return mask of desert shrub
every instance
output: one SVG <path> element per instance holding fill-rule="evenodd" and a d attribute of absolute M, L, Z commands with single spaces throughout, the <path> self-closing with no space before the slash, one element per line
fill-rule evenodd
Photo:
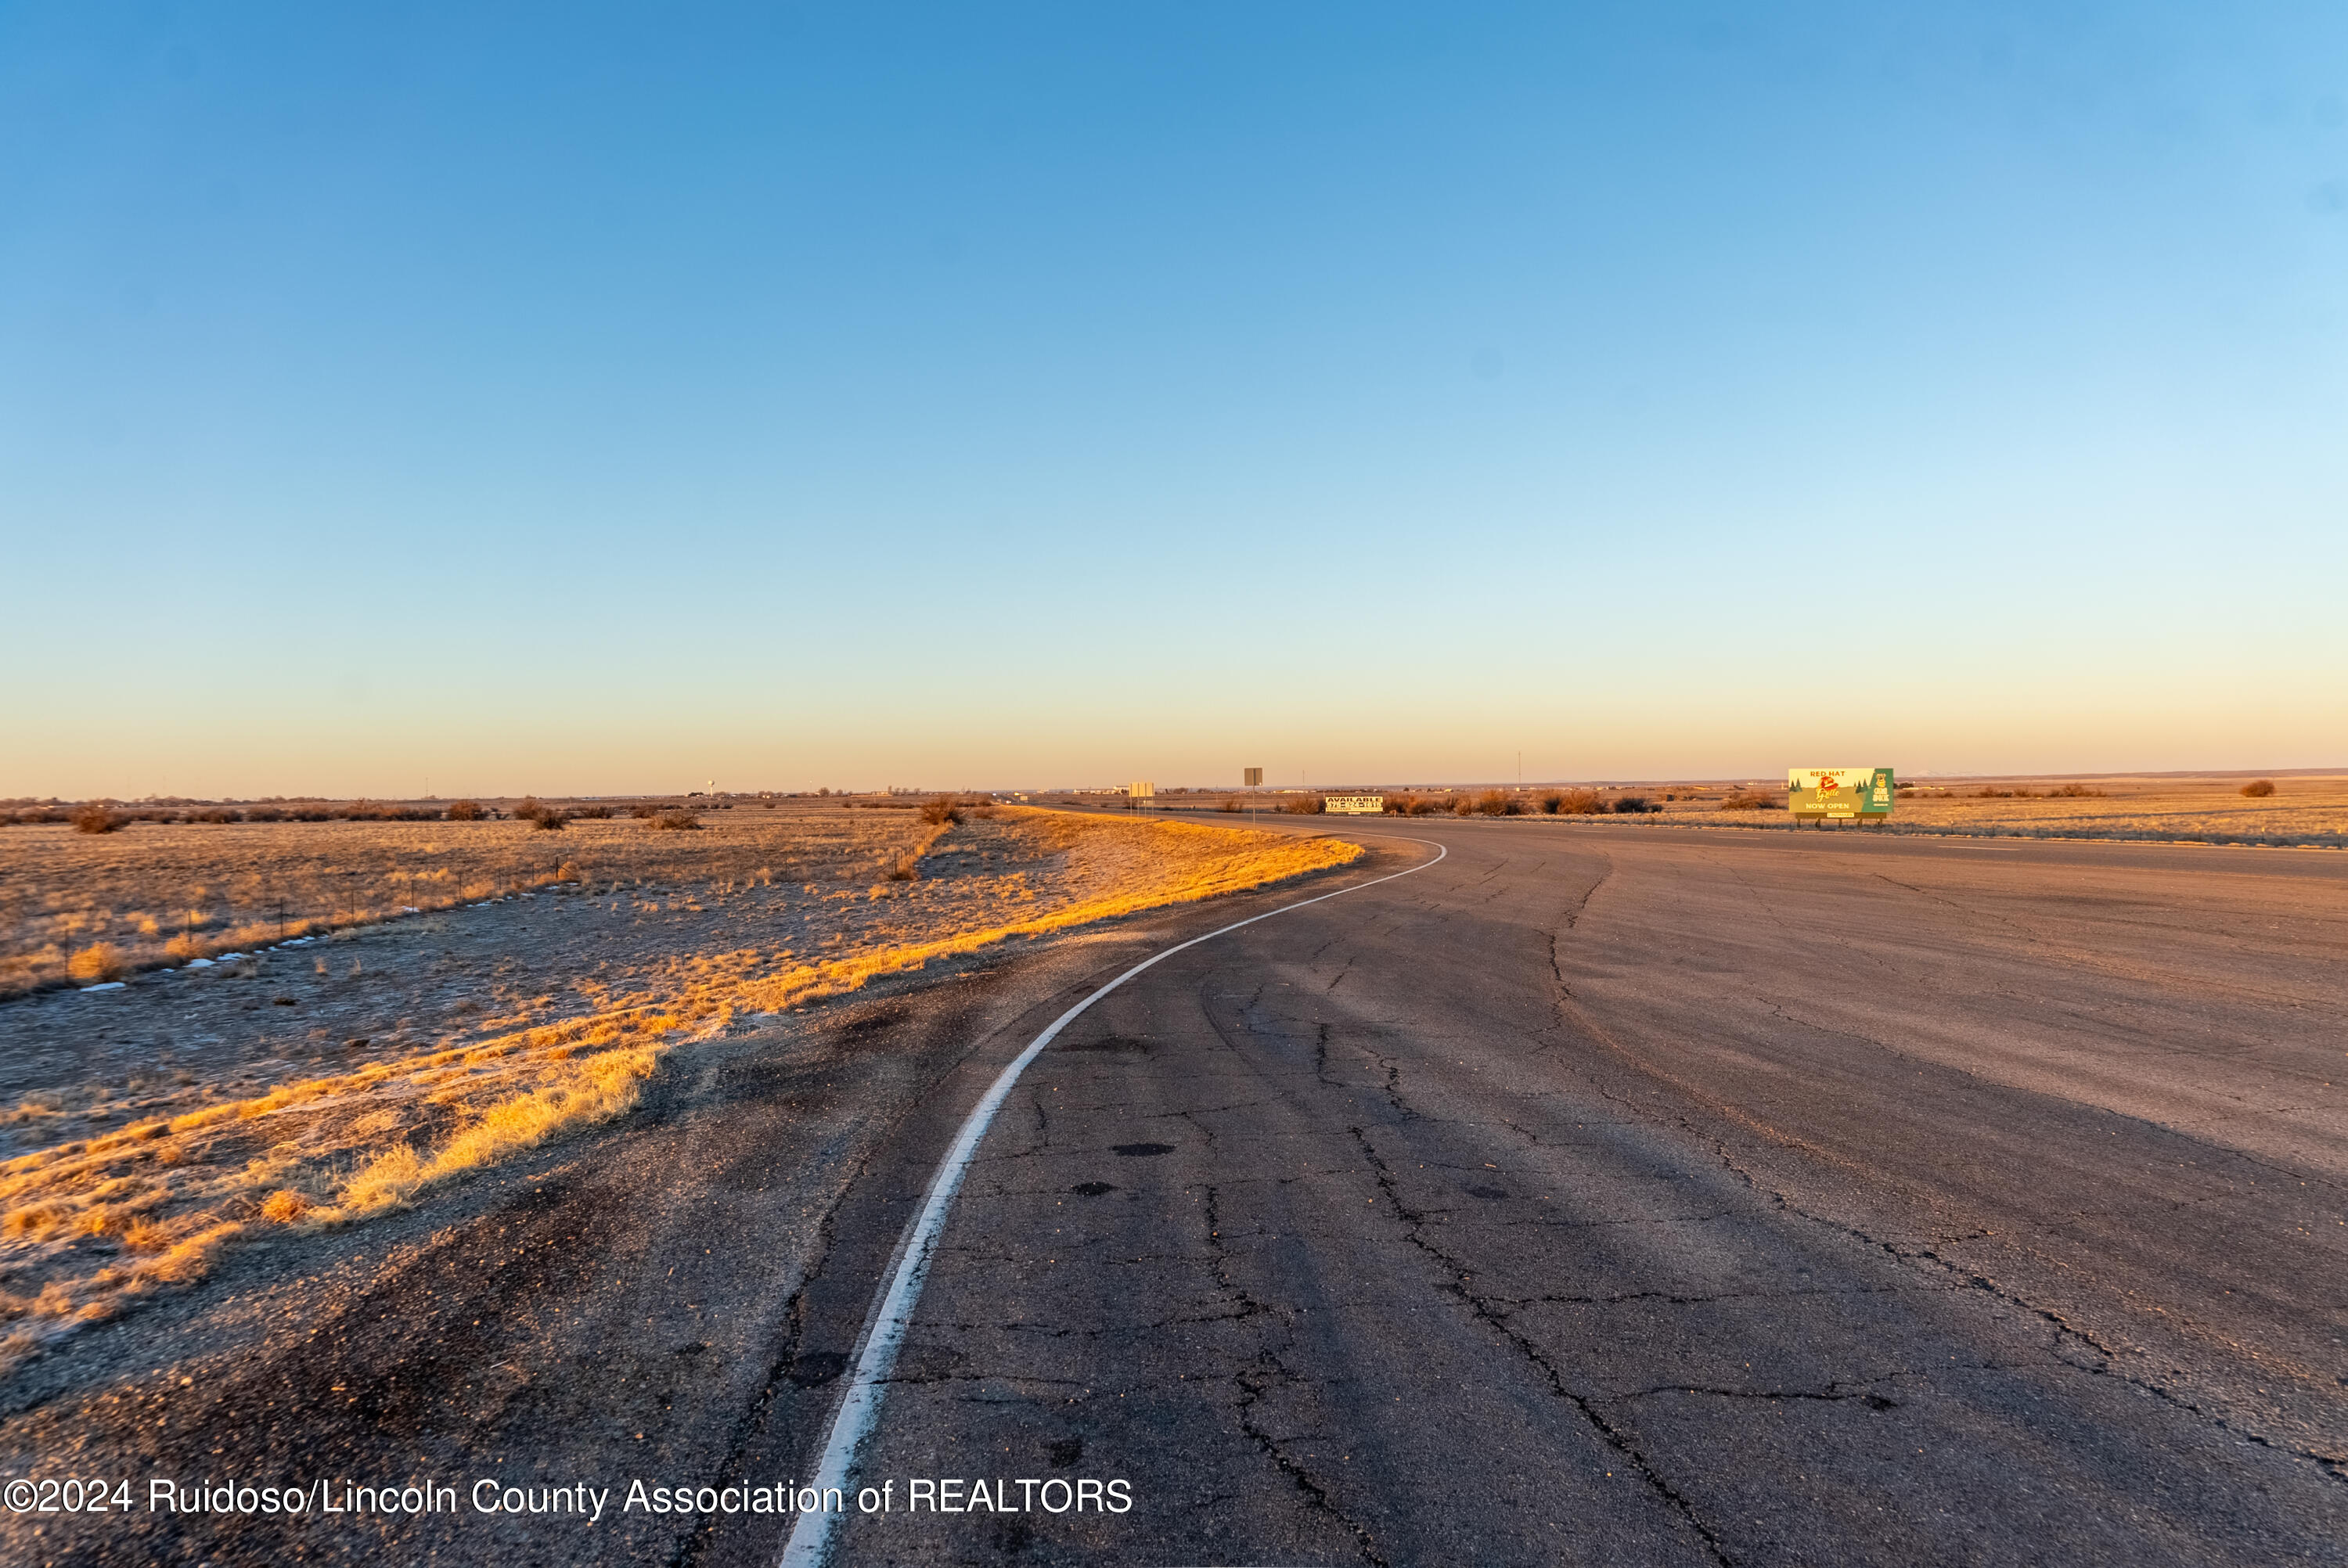
<path fill-rule="evenodd" d="M 1605 802 L 1598 791 L 1587 788 L 1578 788 L 1563 792 L 1557 811 L 1560 815 L 1601 815 L 1607 809 Z"/>
<path fill-rule="evenodd" d="M 452 802 L 442 814 L 446 819 L 452 822 L 468 822 L 480 820 L 485 815 L 483 809 L 477 802 L 468 799 Z"/>
<path fill-rule="evenodd" d="M 242 820 L 242 814 L 230 808 L 214 806 L 191 813 L 186 820 L 195 823 L 219 825 L 232 824 Z"/>
<path fill-rule="evenodd" d="M 918 867 L 912 856 L 901 856 L 893 862 L 887 873 L 888 880 L 894 882 L 910 882 L 918 879 Z"/>
<path fill-rule="evenodd" d="M 570 819 L 570 814 L 557 809 L 545 808 L 530 819 L 534 829 L 541 831 L 560 831 L 565 828 Z"/>
<path fill-rule="evenodd" d="M 2012 798 L 2014 792 L 1985 785 L 1975 792 L 1974 798 L 1992 799 Z"/>
<path fill-rule="evenodd" d="M 67 963 L 67 975 L 75 981 L 85 984 L 100 983 L 118 979 L 127 969 L 127 961 L 122 950 L 111 943 L 98 942 L 83 948 L 72 955 Z"/>
<path fill-rule="evenodd" d="M 926 822 L 941 825 L 962 823 L 963 817 L 957 801 L 951 795 L 942 795 L 922 803 L 920 808 L 922 819 Z"/>
<path fill-rule="evenodd" d="M 350 821 L 386 822 L 391 821 L 435 821 L 440 814 L 430 807 L 400 805 L 376 802 L 363 798 L 324 810 L 319 819 L 335 818 Z"/>
<path fill-rule="evenodd" d="M 1504 790 L 1493 789 L 1483 792 L 1475 801 L 1475 810 L 1483 815 L 1493 816 L 1519 814 L 1521 807 L 1513 795 Z"/>
<path fill-rule="evenodd" d="M 1661 805 L 1651 802 L 1642 796 L 1626 794 L 1616 799 L 1612 805 L 1613 813 L 1626 815 L 1636 815 L 1662 811 Z"/>
<path fill-rule="evenodd" d="M 2050 789 L 2047 793 L 2049 797 L 2076 798 L 2099 797 L 2105 794 L 2106 791 L 2073 782 Z M 1908 794 L 1908 790 L 1902 789 L 1899 793 L 1903 795 Z"/>
<path fill-rule="evenodd" d="M 1237 814 L 1242 810 L 1242 801 L 1238 797 L 1226 797 L 1220 803 L 1217 810 L 1229 814 Z"/>
<path fill-rule="evenodd" d="M 649 825 L 656 830 L 674 831 L 699 830 L 702 825 L 695 814 L 681 807 L 655 813 L 649 819 Z"/>
<path fill-rule="evenodd" d="M 1318 815 L 1323 812 L 1325 804 L 1324 797 L 1318 794 L 1299 794 L 1282 797 L 1280 809 L 1282 813 L 1293 815 Z"/>
<path fill-rule="evenodd" d="M 121 816 L 103 804 L 91 803 L 74 809 L 70 820 L 76 832 L 93 835 L 108 834 L 118 830 L 125 823 Z"/>
<path fill-rule="evenodd" d="M 2260 779 L 2242 785 L 2240 792 L 2244 796 L 2253 798 L 2265 798 L 2276 794 L 2276 786 L 2271 780 Z"/>
<path fill-rule="evenodd" d="M 263 1218 L 275 1223 L 293 1224 L 303 1218 L 313 1205 L 304 1194 L 291 1189 L 280 1189 L 271 1194 L 262 1204 L 261 1213 Z"/>
<path fill-rule="evenodd" d="M 613 809 L 607 804 L 594 804 L 572 808 L 568 815 L 575 819 L 603 820 L 612 818 L 613 815 Z"/>
<path fill-rule="evenodd" d="M 1557 790 L 1545 791 L 1537 797 L 1537 804 L 1542 813 L 1548 815 L 1559 815 L 1566 798 L 1564 792 Z"/>
<path fill-rule="evenodd" d="M 1784 798 L 1765 791 L 1734 791 L 1722 800 L 1717 809 L 1727 811 L 1784 809 L 1786 803 Z"/>

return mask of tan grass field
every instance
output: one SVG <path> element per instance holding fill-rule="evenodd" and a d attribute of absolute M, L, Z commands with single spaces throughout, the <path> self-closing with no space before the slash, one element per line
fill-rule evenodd
<path fill-rule="evenodd" d="M 2191 776 L 2011 777 L 1905 780 L 1890 823 L 1849 831 L 2100 839 L 2348 849 L 2348 774 L 2281 774 L 2271 777 L 2272 794 L 2244 795 L 2252 775 L 2236 774 Z M 1410 803 L 1430 815 L 1526 816 L 1565 823 L 1787 830 L 1797 826 L 1783 808 L 1787 794 L 1782 778 L 1735 782 L 1651 783 L 1599 786 L 1530 786 L 1513 789 L 1384 790 L 1391 811 Z M 1292 810 L 1303 796 L 1292 794 L 1262 796 L 1266 810 Z M 1635 815 L 1618 814 L 1613 807 L 1626 797 L 1637 797 L 1651 809 Z M 1562 815 L 1544 810 L 1545 799 L 1565 806 Z M 1185 802 L 1179 809 L 1216 810 Z M 1732 802 L 1761 809 L 1730 809 Z"/>
<path fill-rule="evenodd" d="M 884 875 L 891 860 L 914 849 L 929 828 L 913 811 L 856 811 L 827 804 L 826 809 L 708 813 L 702 832 L 664 832 L 633 819 L 574 821 L 561 833 L 542 833 L 520 821 L 406 823 L 347 822 L 135 825 L 96 836 L 50 825 L 0 828 L 0 998 L 68 979 L 73 956 L 100 943 L 117 948 L 129 972 L 393 918 L 407 911 L 427 913 L 585 877 L 621 887 L 676 876 L 723 881 L 847 881 Z"/>
<path fill-rule="evenodd" d="M 517 823 L 145 826 L 98 838 L 41 826 L 0 835 L 0 866 L 18 894 L 6 930 L 18 953 L 141 930 L 134 920 L 205 886 L 226 930 L 274 897 L 311 889 L 295 944 L 201 968 L 146 970 L 118 991 L 39 990 L 0 1008 L 0 1360 L 22 1359 L 59 1334 L 202 1276 L 219 1249 L 279 1226 L 347 1224 L 422 1198 L 438 1184 L 627 1109 L 668 1051 L 943 958 L 1344 865 L 1364 853 L 1357 845 L 1165 820 L 1084 819 L 1009 807 L 938 825 L 912 814 L 793 805 L 787 810 L 714 815 L 701 833 L 656 832 L 637 822 L 581 823 L 556 835 Z M 468 907 L 358 925 L 413 906 L 419 882 Z"/>
<path fill-rule="evenodd" d="M 2014 777 L 1905 780 L 1890 825 L 1891 831 L 1993 835 L 2262 845 L 2282 847 L 2348 847 L 2348 775 L 2278 775 L 2273 795 L 2245 797 L 2243 774 L 2191 777 L 2126 775 L 2075 778 Z M 1673 803 L 1666 812 L 1673 816 L 1717 809 L 1716 803 L 1700 798 Z M 1784 818 L 1779 812 L 1725 815 Z M 2098 793 L 2073 795 L 2055 793 L 2071 787 Z"/>

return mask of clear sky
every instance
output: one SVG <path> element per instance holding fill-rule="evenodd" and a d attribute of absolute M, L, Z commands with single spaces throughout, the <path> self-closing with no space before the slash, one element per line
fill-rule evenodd
<path fill-rule="evenodd" d="M 0 5 L 0 794 L 437 794 L 1117 781 L 1463 780 L 1542 779 L 1763 774 L 1817 761 L 1947 772 L 2348 764 L 2348 5 Z"/>

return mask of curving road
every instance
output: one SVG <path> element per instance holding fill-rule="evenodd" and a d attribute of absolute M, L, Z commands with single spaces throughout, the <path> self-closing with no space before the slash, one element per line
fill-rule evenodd
<path fill-rule="evenodd" d="M 841 1532 L 850 1559 L 1492 1563 L 2336 1562 L 2348 1553 L 2348 1071 L 2342 869 L 2329 856 L 1473 825 L 1416 831 L 1450 851 L 1425 874 L 1269 921 L 1179 956 L 1106 1000 L 1030 1072 L 964 1192 L 866 1465 L 877 1474 L 1033 1472 L 1040 1451 L 1132 1478 L 1138 1505 L 1126 1516 L 851 1519 Z"/>
<path fill-rule="evenodd" d="M 894 1506 L 839 1521 L 832 1562 L 1443 1563 L 2343 1563 L 2348 1546 L 2348 857 L 2312 853 L 1668 830 L 1634 825 L 1381 824 L 1360 882 L 1448 852 L 1420 873 L 1279 916 L 1167 958 L 1082 1015 L 1026 1072 L 977 1150 L 858 1467 Z M 811 1475 L 881 1281 L 942 1152 L 991 1077 L 1074 999 L 1152 950 L 1301 895 L 1292 889 L 1153 920 L 729 1042 L 592 1156 L 556 1153 L 401 1238 L 379 1272 L 323 1254 L 242 1338 L 224 1305 L 189 1389 L 163 1372 L 157 1329 L 123 1329 L 113 1385 L 14 1413 L 11 1454 L 76 1440 L 88 1462 L 291 1464 L 539 1478 L 788 1479 Z M 309 1560 L 773 1563 L 789 1519 L 609 1515 L 597 1523 L 431 1517 L 304 1535 Z M 283 1532 L 172 1518 L 129 1534 L 51 1533 L 52 1560 L 283 1560 Z M 1129 1508 L 1045 1509 L 1086 1481 L 1122 1481 Z M 943 1481 L 962 1511 L 906 1510 L 914 1483 Z"/>

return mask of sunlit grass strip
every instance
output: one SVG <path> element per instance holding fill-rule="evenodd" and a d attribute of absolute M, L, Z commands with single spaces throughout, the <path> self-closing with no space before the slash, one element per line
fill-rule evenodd
<path fill-rule="evenodd" d="M 408 1203 L 423 1189 L 520 1153 L 570 1130 L 611 1119 L 635 1106 L 642 1083 L 654 1071 L 664 1050 L 652 1047 L 611 1050 L 564 1062 L 555 1081 L 498 1101 L 427 1155 L 403 1143 L 380 1155 L 342 1186 L 335 1206 L 316 1212 L 320 1220 L 335 1221 L 358 1218 Z"/>

